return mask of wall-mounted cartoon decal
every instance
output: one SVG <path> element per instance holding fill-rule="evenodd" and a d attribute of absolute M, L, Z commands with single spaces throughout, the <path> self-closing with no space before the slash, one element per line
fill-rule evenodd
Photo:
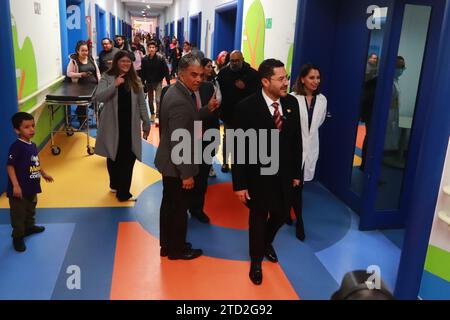
<path fill-rule="evenodd" d="M 265 35 L 265 16 L 264 9 L 262 5 L 260 0 L 255 0 L 249 9 L 246 17 L 244 26 L 243 35 L 243 52 L 245 60 L 250 63 L 252 67 L 257 69 L 261 62 L 264 61 Z"/>

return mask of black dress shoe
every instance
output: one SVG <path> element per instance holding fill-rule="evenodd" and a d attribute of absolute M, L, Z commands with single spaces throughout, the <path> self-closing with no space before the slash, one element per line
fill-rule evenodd
<path fill-rule="evenodd" d="M 25 237 L 34 234 L 41 233 L 45 231 L 45 227 L 41 226 L 34 226 L 30 228 L 25 230 Z"/>
<path fill-rule="evenodd" d="M 191 215 L 201 222 L 204 223 L 210 223 L 210 220 L 208 216 L 202 211 L 191 211 Z"/>
<path fill-rule="evenodd" d="M 256 285 L 261 285 L 263 276 L 262 275 L 262 271 L 261 262 L 251 262 L 250 273 L 249 271 L 249 276 L 252 282 Z"/>
<path fill-rule="evenodd" d="M 224 164 L 223 166 L 222 164 L 221 170 L 223 173 L 227 173 L 231 170 L 230 169 L 228 164 Z"/>
<path fill-rule="evenodd" d="M 274 249 L 272 245 L 269 245 L 266 249 L 265 255 L 268 260 L 274 263 L 278 262 L 278 258 Z"/>
<path fill-rule="evenodd" d="M 161 247 L 160 252 L 160 256 L 163 257 L 167 257 L 168 255 L 168 251 L 167 247 Z M 188 250 L 192 248 L 192 244 L 188 242 L 186 242 L 185 245 L 185 249 Z"/>
<path fill-rule="evenodd" d="M 18 252 L 22 252 L 26 251 L 26 247 L 24 242 L 24 238 L 22 237 L 20 238 L 13 238 L 13 245 L 14 249 Z"/>
<path fill-rule="evenodd" d="M 304 229 L 303 227 L 298 227 L 297 225 L 296 232 L 296 236 L 299 240 L 303 242 L 305 240 L 305 236 Z"/>
<path fill-rule="evenodd" d="M 200 249 L 189 249 L 184 252 L 180 254 L 173 254 L 175 255 L 170 254 L 168 255 L 168 259 L 171 260 L 191 260 L 195 259 L 199 257 L 203 254 L 203 251 Z"/>

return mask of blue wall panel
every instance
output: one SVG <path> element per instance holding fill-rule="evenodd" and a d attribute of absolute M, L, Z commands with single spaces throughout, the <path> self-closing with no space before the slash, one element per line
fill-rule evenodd
<path fill-rule="evenodd" d="M 2 129 L 0 144 L 0 194 L 6 190 L 7 177 L 5 169 L 9 145 L 17 138 L 10 122 L 12 115 L 18 111 L 17 88 L 16 83 L 14 54 L 11 23 L 10 6 L 9 1 L 0 1 L 0 10 L 3 14 L 0 20 L 0 43 L 2 43 L 2 48 L 0 51 L 0 84 L 0 93 L 2 101 L 0 107 L 0 126 Z"/>

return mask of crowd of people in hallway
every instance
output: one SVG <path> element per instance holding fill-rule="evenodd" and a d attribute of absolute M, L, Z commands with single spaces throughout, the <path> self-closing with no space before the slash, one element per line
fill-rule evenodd
<path fill-rule="evenodd" d="M 98 55 L 98 62 L 92 57 L 90 45 L 83 40 L 78 43 L 67 68 L 67 79 L 75 83 L 97 85 L 95 100 L 103 105 L 98 125 L 95 153 L 107 159 L 106 168 L 109 174 L 109 188 L 119 201 L 137 201 L 136 197 L 130 193 L 134 165 L 136 160 L 142 161 L 142 137 L 146 140 L 150 133 L 151 121 L 159 128 L 160 140 L 155 159 L 156 167 L 162 175 L 163 191 L 160 212 L 160 255 L 171 260 L 191 260 L 201 256 L 204 252 L 187 242 L 188 214 L 203 223 L 210 223 L 210 218 L 204 208 L 209 178 L 216 176 L 211 163 L 202 157 L 200 163 L 195 162 L 194 149 L 183 154 L 183 161 L 177 162 L 173 157 L 175 147 L 174 134 L 180 128 L 190 133 L 193 143 L 204 136 L 208 130 L 218 130 L 223 124 L 223 140 L 213 141 L 217 147 L 222 143 L 223 159 L 222 172 L 232 174 L 233 190 L 236 196 L 249 210 L 249 249 L 251 261 L 249 277 L 256 286 L 262 283 L 262 261 L 265 257 L 272 262 L 278 262 L 277 254 L 272 244 L 278 231 L 284 223 L 293 224 L 289 214 L 293 207 L 296 218 L 296 236 L 301 241 L 306 240 L 302 214 L 302 192 L 304 183 L 313 180 L 319 153 L 319 129 L 325 120 L 328 100 L 320 92 L 321 73 L 319 68 L 311 64 L 302 66 L 290 94 L 290 77 L 283 63 L 275 59 L 264 60 L 257 70 L 247 63 L 241 51 L 221 52 L 214 61 L 206 57 L 195 45 L 185 41 L 182 48 L 175 37 L 170 41 L 167 36 L 161 40 L 154 36 L 136 35 L 130 44 L 124 36 L 117 36 L 114 40 L 106 38 L 101 41 L 103 49 Z M 8 195 L 10 199 L 14 249 L 25 252 L 24 238 L 27 234 L 41 232 L 42 228 L 34 224 L 36 194 L 41 192 L 39 185 L 41 175 L 47 181 L 54 180 L 40 168 L 36 147 L 31 141 L 35 131 L 33 119 L 21 113 L 12 120 L 19 139 L 11 148 L 8 164 Z M 255 130 L 258 146 L 264 143 L 271 147 L 271 135 L 263 135 L 263 130 L 277 133 L 278 149 L 274 149 L 279 160 L 278 170 L 273 174 L 267 175 L 263 173 L 268 164 L 259 158 L 255 163 L 240 161 L 237 152 L 226 147 L 229 139 L 237 140 L 234 132 Z M 216 157 L 218 148 L 210 149 L 210 142 L 201 141 L 201 153 Z M 86 108 L 76 111 L 81 126 L 85 117 Z M 243 141 L 244 152 L 248 155 L 252 149 L 248 140 Z M 38 171 L 31 176 L 25 172 L 32 167 Z M 201 122 L 202 132 L 197 131 L 196 122 Z M 32 164 L 26 161 L 31 153 Z"/>

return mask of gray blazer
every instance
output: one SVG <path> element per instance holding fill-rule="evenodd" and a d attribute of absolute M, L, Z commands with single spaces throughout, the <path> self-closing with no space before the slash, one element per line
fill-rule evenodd
<path fill-rule="evenodd" d="M 191 92 L 182 84 L 179 81 L 168 89 L 161 106 L 160 127 L 160 143 L 156 154 L 155 163 L 156 167 L 164 177 L 176 177 L 183 179 L 196 176 L 199 172 L 198 165 L 194 164 L 194 149 L 193 147 L 195 134 L 194 133 L 194 121 L 199 121 L 199 114 L 196 105 L 191 96 Z M 172 150 L 179 142 L 171 142 L 172 133 L 178 129 L 184 129 L 189 131 L 191 139 L 191 146 L 190 163 L 183 163 L 179 165 L 175 165 L 171 160 Z"/>
<path fill-rule="evenodd" d="M 95 154 L 108 158 L 115 161 L 117 155 L 119 140 L 118 97 L 118 90 L 115 86 L 115 77 L 104 73 L 98 86 L 95 96 L 98 103 L 105 103 L 100 115 L 95 148 Z M 142 161 L 142 145 L 141 130 L 148 132 L 150 131 L 150 119 L 142 87 L 137 95 L 132 89 L 132 96 L 132 150 L 139 161 Z"/>

